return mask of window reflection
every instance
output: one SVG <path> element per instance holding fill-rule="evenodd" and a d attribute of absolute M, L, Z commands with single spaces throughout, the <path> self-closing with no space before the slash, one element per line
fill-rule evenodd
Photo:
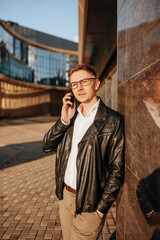
<path fill-rule="evenodd" d="M 49 51 L 29 45 L 12 36 L 5 30 L 0 25 L 0 72 L 7 76 L 18 80 L 30 82 L 50 85 L 57 86 L 66 86 L 67 76 L 67 71 L 72 67 L 77 64 L 78 60 L 76 56 L 54 52 Z"/>

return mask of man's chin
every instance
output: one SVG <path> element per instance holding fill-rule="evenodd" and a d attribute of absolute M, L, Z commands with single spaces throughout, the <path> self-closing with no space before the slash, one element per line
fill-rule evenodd
<path fill-rule="evenodd" d="M 88 100 L 84 97 L 77 97 L 77 100 L 82 103 L 87 101 Z"/>

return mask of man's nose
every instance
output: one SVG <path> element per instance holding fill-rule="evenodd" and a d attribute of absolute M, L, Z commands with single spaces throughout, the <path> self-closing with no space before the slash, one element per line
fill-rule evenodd
<path fill-rule="evenodd" d="M 77 90 L 79 90 L 83 89 L 83 87 L 80 83 L 79 81 L 77 88 Z"/>

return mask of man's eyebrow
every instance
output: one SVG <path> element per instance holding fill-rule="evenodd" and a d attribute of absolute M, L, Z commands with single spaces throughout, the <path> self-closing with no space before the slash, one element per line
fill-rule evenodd
<path fill-rule="evenodd" d="M 98 78 L 94 77 L 92 78 L 84 78 L 78 81 L 71 82 L 74 83 L 79 82 L 83 80 L 96 79 Z"/>

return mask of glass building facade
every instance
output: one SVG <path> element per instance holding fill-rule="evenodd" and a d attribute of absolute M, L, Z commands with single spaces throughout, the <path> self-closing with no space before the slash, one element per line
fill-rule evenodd
<path fill-rule="evenodd" d="M 7 31 L 0 25 L 0 72 L 6 76 L 17 80 L 35 83 L 36 84 L 44 84 L 56 86 L 67 86 L 67 73 L 69 69 L 77 64 L 78 60 L 78 56 L 62 53 L 51 51 L 37 47 L 27 44 L 19 39 L 12 35 Z"/>

